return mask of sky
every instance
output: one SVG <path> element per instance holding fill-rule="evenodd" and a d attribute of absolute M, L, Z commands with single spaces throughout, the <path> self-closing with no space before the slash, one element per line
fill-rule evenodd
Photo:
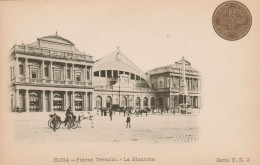
<path fill-rule="evenodd" d="M 7 3 L 2 7 L 3 11 L 1 11 L 3 17 L 2 21 L 4 24 L 3 28 L 9 31 L 4 36 L 7 47 L 11 48 L 13 44 L 28 43 L 34 42 L 39 37 L 54 34 L 57 30 L 58 34 L 68 39 L 74 43 L 78 49 L 84 51 L 93 55 L 94 59 L 98 59 L 103 56 L 115 50 L 118 45 L 122 52 L 138 66 L 144 71 L 160 66 L 171 64 L 179 60 L 184 56 L 188 60 L 197 68 L 200 69 L 200 60 L 208 54 L 207 49 L 204 45 L 204 41 L 208 39 L 209 36 L 213 35 L 218 39 L 211 25 L 211 18 L 214 8 L 201 8 L 207 5 L 199 6 L 192 2 L 191 3 L 179 1 L 164 1 L 164 4 L 157 1 L 151 1 L 152 3 L 145 1 L 128 1 L 91 1 L 81 2 L 77 1 L 62 1 L 62 3 L 44 3 L 40 1 L 25 1 L 18 3 Z"/>

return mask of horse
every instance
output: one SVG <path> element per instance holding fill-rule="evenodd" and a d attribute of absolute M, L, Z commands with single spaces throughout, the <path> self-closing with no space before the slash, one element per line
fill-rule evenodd
<path fill-rule="evenodd" d="M 91 128 L 94 128 L 93 123 L 93 118 L 94 116 L 89 112 L 88 111 L 89 116 L 85 116 L 82 112 L 81 115 L 78 115 L 78 128 L 81 128 L 80 124 L 82 120 L 90 120 L 91 122 Z"/>

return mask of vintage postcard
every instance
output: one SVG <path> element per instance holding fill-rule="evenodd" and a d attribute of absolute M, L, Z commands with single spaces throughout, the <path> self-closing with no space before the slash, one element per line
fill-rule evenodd
<path fill-rule="evenodd" d="M 109 164 L 126 165 L 192 165 L 235 164 L 256 165 L 260 164 L 259 131 L 259 114 L 260 48 L 260 0 L 240 0 L 236 1 L 216 0 L 124 0 L 84 0 L 25 1 L 0 1 L 0 15 L 1 91 L 1 134 L 0 138 L 1 146 L 0 165 L 104 165 Z"/>

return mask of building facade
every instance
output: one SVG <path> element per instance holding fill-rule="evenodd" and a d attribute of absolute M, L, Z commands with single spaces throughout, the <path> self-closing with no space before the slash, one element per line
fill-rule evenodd
<path fill-rule="evenodd" d="M 165 107 L 174 108 L 178 107 L 181 104 L 186 104 L 184 103 L 190 104 L 195 108 L 200 109 L 202 101 L 201 100 L 202 95 L 201 94 L 201 73 L 195 69 L 191 67 L 191 63 L 183 58 L 181 60 L 172 65 L 160 67 L 154 69 L 149 71 L 149 75 L 151 80 L 152 88 L 156 92 L 157 107 L 161 108 Z"/>
<path fill-rule="evenodd" d="M 10 74 L 11 82 L 10 89 L 11 109 L 27 112 L 42 111 L 61 111 L 66 110 L 70 105 L 72 109 L 79 110 L 92 110 L 92 97 L 94 90 L 92 83 L 92 75 L 93 61 L 91 56 L 85 54 L 77 49 L 72 42 L 56 34 L 54 35 L 47 36 L 40 38 L 38 38 L 36 42 L 29 44 L 14 45 L 10 54 Z"/>
<path fill-rule="evenodd" d="M 37 41 L 30 44 L 13 45 L 10 55 L 10 100 L 11 104 L 10 106 L 12 111 L 34 112 L 48 111 L 65 111 L 70 105 L 72 110 L 81 111 L 87 111 L 95 108 L 108 107 L 115 105 L 122 107 L 133 107 L 138 109 L 149 108 L 174 108 L 184 103 L 188 103 L 192 104 L 194 108 L 201 108 L 201 76 L 200 72 L 191 67 L 191 63 L 184 59 L 184 58 L 174 64 L 153 69 L 145 73 L 143 72 L 121 52 L 119 48 L 115 51 L 94 62 L 91 56 L 79 51 L 72 42 L 56 34 L 39 38 L 37 38 Z"/>

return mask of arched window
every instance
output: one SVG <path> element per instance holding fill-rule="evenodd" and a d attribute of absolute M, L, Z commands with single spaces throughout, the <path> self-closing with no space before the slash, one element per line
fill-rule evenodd
<path fill-rule="evenodd" d="M 63 103 L 62 97 L 59 93 L 55 93 L 54 95 L 53 102 L 53 110 L 56 111 L 62 111 L 62 107 Z"/>
<path fill-rule="evenodd" d="M 75 97 L 75 110 L 78 111 L 83 111 L 83 98 L 81 94 L 76 94 Z"/>
<path fill-rule="evenodd" d="M 148 107 L 148 101 L 147 97 L 144 97 L 143 100 L 143 107 L 146 108 Z"/>
<path fill-rule="evenodd" d="M 100 109 L 102 106 L 102 98 L 99 96 L 97 96 L 96 99 L 96 108 Z"/>
<path fill-rule="evenodd" d="M 19 66 L 19 72 L 20 74 L 24 74 L 24 72 L 23 65 L 21 63 Z"/>
<path fill-rule="evenodd" d="M 127 99 L 124 95 L 121 100 L 121 104 L 123 107 L 127 107 Z"/>
<path fill-rule="evenodd" d="M 140 107 L 140 97 L 137 97 L 135 100 L 135 105 L 138 110 Z"/>
<path fill-rule="evenodd" d="M 39 111 L 39 98 L 37 93 L 30 93 L 29 96 L 29 110 L 32 111 Z"/>
<path fill-rule="evenodd" d="M 44 68 L 44 73 L 45 77 L 48 77 L 49 75 L 49 68 L 47 67 Z"/>

